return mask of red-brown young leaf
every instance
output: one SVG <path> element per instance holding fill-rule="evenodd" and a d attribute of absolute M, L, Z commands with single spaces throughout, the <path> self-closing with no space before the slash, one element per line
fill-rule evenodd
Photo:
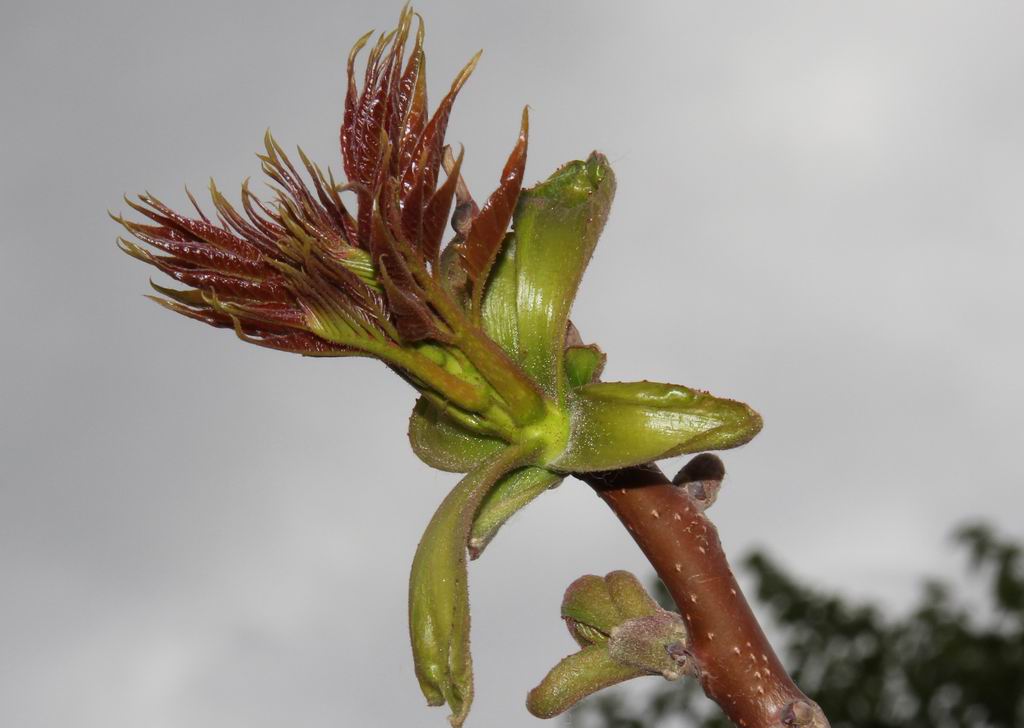
<path fill-rule="evenodd" d="M 185 190 L 186 194 L 201 220 L 210 224 L 210 220 L 204 212 L 192 193 L 186 185 Z"/>
<path fill-rule="evenodd" d="M 358 203 L 358 234 L 361 241 L 369 238 L 373 203 L 385 165 L 386 146 L 390 143 L 386 121 L 389 104 L 388 94 L 390 89 L 389 69 L 382 61 L 385 44 L 392 37 L 383 34 L 368 56 L 363 90 L 357 99 L 353 68 L 355 55 L 366 41 L 360 38 L 350 56 L 350 84 L 341 133 L 341 143 L 344 168 L 349 181 L 357 191 Z"/>
<path fill-rule="evenodd" d="M 479 315 L 480 303 L 490 270 L 499 252 L 514 211 L 521 188 L 527 153 L 528 127 L 528 111 L 524 108 L 519 138 L 504 167 L 498 188 L 493 192 L 472 222 L 463 250 L 463 264 L 472 283 L 472 304 L 475 312 Z"/>
<path fill-rule="evenodd" d="M 242 216 L 220 192 L 212 179 L 209 186 L 209 192 L 222 226 L 254 244 L 265 255 L 273 255 L 277 250 L 276 241 L 280 235 L 271 235 L 268 231 L 268 223 L 258 225 Z M 243 200 L 249 193 L 246 180 L 242 186 Z"/>
<path fill-rule="evenodd" d="M 296 353 L 306 356 L 326 356 L 335 357 L 359 353 L 346 348 L 326 341 L 308 332 L 299 332 L 279 333 L 257 329 L 249 330 L 242 328 L 236 318 L 235 325 L 235 331 L 241 340 L 267 348 L 290 353 Z"/>
<path fill-rule="evenodd" d="M 342 201 L 333 177 L 329 179 L 325 177 L 319 166 L 309 160 L 300 147 L 299 150 L 300 157 L 312 180 L 320 202 L 327 214 L 334 229 L 340 232 L 343 240 L 350 245 L 357 246 L 355 223 L 351 215 Z"/>
<path fill-rule="evenodd" d="M 408 190 L 402 190 L 402 196 L 400 206 L 401 229 L 407 240 L 416 241 L 420 239 L 422 222 L 425 204 L 425 198 L 431 193 L 426 188 L 426 179 L 422 176 L 412 180 L 412 187 Z"/>
<path fill-rule="evenodd" d="M 266 154 L 256 156 L 262 161 L 263 169 L 267 176 L 279 184 L 284 192 L 302 209 L 317 217 L 322 212 L 287 155 L 268 130 L 265 134 L 264 142 Z"/>
<path fill-rule="evenodd" d="M 305 263 L 306 275 L 324 289 L 330 291 L 332 299 L 350 315 L 367 324 L 376 327 L 378 322 L 386 321 L 387 313 L 379 295 L 367 286 L 353 273 L 330 257 L 311 257 Z"/>
<path fill-rule="evenodd" d="M 146 296 L 169 310 L 217 328 L 233 328 L 238 336 L 245 341 L 276 350 L 312 356 L 339 356 L 351 353 L 347 349 L 330 343 L 308 332 L 291 330 L 287 328 L 270 325 L 263 325 L 241 319 L 213 309 L 204 303 L 195 301 L 193 294 L 199 293 L 192 291 L 177 291 L 154 285 L 155 289 L 169 298 L 161 298 L 154 296 Z M 207 306 L 203 308 L 195 308 L 196 305 Z"/>
<path fill-rule="evenodd" d="M 350 50 L 347 61 L 347 87 L 344 105 L 343 121 L 340 131 L 340 143 L 344 160 L 348 156 L 349 138 L 354 129 L 359 99 L 355 76 L 355 61 L 359 53 L 373 34 L 373 31 L 369 31 L 359 38 Z M 345 171 L 346 175 L 350 175 L 350 170 L 346 162 Z"/>
<path fill-rule="evenodd" d="M 232 309 L 233 314 L 237 310 L 244 327 L 253 326 L 263 329 L 278 330 L 283 333 L 292 330 L 303 330 L 308 327 L 307 313 L 296 303 L 251 303 L 247 302 L 237 304 Z"/>
<path fill-rule="evenodd" d="M 216 301 L 200 290 L 179 290 L 161 286 L 151 281 L 151 287 L 169 300 L 188 307 L 196 312 L 203 311 L 215 320 L 217 326 L 231 326 L 231 315 L 236 314 L 244 328 L 254 327 L 286 333 L 295 329 L 305 329 L 307 324 L 305 312 L 297 302 L 282 303 L 278 302 L 263 303 L 231 301 L 231 314 L 227 313 L 223 305 L 224 301 Z M 165 304 L 167 302 L 151 298 Z"/>
<path fill-rule="evenodd" d="M 442 100 L 423 130 L 411 155 L 412 162 L 402 176 L 402 189 L 411 189 L 417 179 L 421 179 L 424 189 L 433 190 L 438 178 L 443 154 L 444 140 L 452 107 L 459 92 L 472 73 L 480 57 L 479 52 L 472 57 L 455 78 L 448 92 Z"/>
<path fill-rule="evenodd" d="M 226 299 L 285 303 L 291 301 L 292 297 L 280 276 L 271 276 L 258 280 L 253 280 L 231 276 L 206 269 L 193 267 L 172 257 L 156 256 L 126 240 L 120 238 L 119 243 L 123 251 L 136 258 L 152 265 L 179 282 L 202 291 L 207 291 Z"/>
<path fill-rule="evenodd" d="M 420 248 L 425 259 L 431 263 L 433 276 L 439 276 L 439 263 L 440 247 L 449 218 L 453 197 L 459 184 L 459 176 L 465 150 L 461 150 L 459 156 L 449 171 L 445 183 L 437 189 L 427 204 L 421 221 Z"/>
<path fill-rule="evenodd" d="M 164 227 L 175 229 L 185 234 L 186 238 L 196 241 L 203 241 L 243 258 L 258 260 L 261 253 L 256 246 L 224 229 L 203 220 L 191 219 L 177 213 L 149 194 L 139 195 L 142 205 L 125 198 L 126 203 L 134 209 Z"/>
<path fill-rule="evenodd" d="M 204 269 L 235 276 L 251 278 L 262 276 L 269 272 L 269 267 L 260 259 L 243 258 L 204 242 L 190 239 L 171 228 L 134 223 L 122 218 L 114 218 L 135 236 L 155 248 L 169 254 L 174 258 L 196 268 Z"/>
<path fill-rule="evenodd" d="M 150 220 L 137 223 L 116 218 L 148 248 L 122 239 L 123 250 L 194 290 L 159 289 L 163 305 L 184 315 L 236 331 L 262 345 L 305 353 L 350 352 L 367 344 L 425 339 L 451 341 L 452 320 L 462 317 L 468 286 L 450 288 L 430 278 L 442 276 L 439 252 L 454 199 L 462 201 L 458 240 L 464 243 L 473 219 L 479 217 L 470 254 L 482 288 L 521 186 L 525 151 L 525 116 L 522 136 L 502 175 L 502 184 L 479 215 L 458 173 L 462 159 L 450 161 L 449 177 L 440 185 L 448 123 L 454 101 L 476 65 L 479 52 L 461 69 L 432 115 L 427 103 L 422 19 L 406 5 L 396 29 L 373 38 L 369 33 L 356 42 L 347 60 L 348 81 L 339 140 L 347 184 L 340 186 L 300 151 L 301 164 L 293 164 L 268 131 L 260 160 L 276 197 L 261 202 L 244 181 L 237 209 L 210 183 L 214 211 L 207 216 L 191 193 L 187 194 L 196 212 L 183 217 L 147 194 L 128 204 Z M 466 280 L 459 244 L 446 259 L 445 269 Z M 354 62 L 367 44 L 366 66 L 357 80 Z M 354 192 L 357 201 L 347 206 L 340 200 L 344 191 Z M 341 349 L 326 339 L 346 341 Z"/>
<path fill-rule="evenodd" d="M 423 301 L 423 293 L 413 278 L 391 233 L 387 228 L 380 211 L 374 213 L 371 241 L 372 251 L 388 303 L 388 309 L 399 335 L 406 341 L 417 341 L 429 338 L 439 338 L 440 331 L 429 308 Z"/>
<path fill-rule="evenodd" d="M 390 177 L 398 177 L 400 168 L 400 142 L 404 135 L 407 114 L 410 97 L 403 93 L 403 86 L 409 66 L 403 71 L 402 65 L 412 19 L 412 8 L 406 7 L 403 11 L 385 61 L 387 86 L 386 91 L 385 131 L 389 144 L 395 148 L 383 173 Z"/>
<path fill-rule="evenodd" d="M 183 291 L 167 288 L 151 283 L 154 290 L 166 297 L 146 296 L 150 299 L 170 310 L 218 328 L 231 328 L 240 329 L 250 334 L 269 335 L 288 335 L 297 333 L 296 328 L 303 333 L 299 319 L 305 315 L 300 309 L 274 304 L 245 306 L 240 315 L 205 297 L 199 291 Z M 261 307 L 263 312 L 257 317 L 250 316 Z"/>
<path fill-rule="evenodd" d="M 429 339 L 444 341 L 446 337 L 440 331 L 429 308 L 419 299 L 405 290 L 394 284 L 388 271 L 387 256 L 384 257 L 385 264 L 381 268 L 381 281 L 388 298 L 389 307 L 396 330 L 405 342 L 414 342 Z"/>
<path fill-rule="evenodd" d="M 425 54 L 423 50 L 424 26 L 420 18 L 414 47 L 399 87 L 401 106 L 405 111 L 399 147 L 399 169 L 403 178 L 410 165 L 416 161 L 414 155 L 418 140 L 422 134 L 428 119 L 427 96 L 425 68 Z"/>
<path fill-rule="evenodd" d="M 252 225 L 261 231 L 262 235 L 258 239 L 253 237 L 253 243 L 261 246 L 265 255 L 275 255 L 277 251 L 276 240 L 280 239 L 286 232 L 284 228 L 276 219 L 274 214 L 249 188 L 249 180 L 245 179 L 241 187 L 241 194 L 243 207 Z"/>
<path fill-rule="evenodd" d="M 350 81 L 341 135 L 342 149 L 346 173 L 350 181 L 366 187 L 371 196 L 375 195 L 381 179 L 393 165 L 397 171 L 397 160 L 388 161 L 385 150 L 388 145 L 397 144 L 401 124 L 404 120 L 405 112 L 400 100 L 401 65 L 412 17 L 411 9 L 407 8 L 402 12 L 398 27 L 389 33 L 382 34 L 368 55 L 362 93 L 355 99 L 354 66 L 355 55 L 365 42 L 365 37 L 357 43 L 349 60 Z"/>
<path fill-rule="evenodd" d="M 401 228 L 408 241 L 420 241 L 425 209 L 434 193 L 443 157 L 444 135 L 456 96 L 468 78 L 475 61 L 475 57 L 455 80 L 450 91 L 445 95 L 433 116 L 415 140 L 403 131 L 397 157 L 402 163 L 399 167 L 401 210 Z M 435 257 L 433 253 L 424 251 L 422 241 L 419 246 L 424 259 L 432 261 Z"/>
<path fill-rule="evenodd" d="M 378 272 L 386 269 L 393 283 L 409 293 L 415 293 L 417 288 L 412 276 L 398 248 L 392 232 L 388 229 L 383 217 L 384 211 L 378 209 L 374 211 L 370 242 L 370 253 Z"/>
<path fill-rule="evenodd" d="M 150 295 L 145 296 L 167 309 L 197 321 L 202 322 L 217 328 L 231 328 L 233 324 L 231 317 L 208 308 L 195 308 L 175 301 Z"/>

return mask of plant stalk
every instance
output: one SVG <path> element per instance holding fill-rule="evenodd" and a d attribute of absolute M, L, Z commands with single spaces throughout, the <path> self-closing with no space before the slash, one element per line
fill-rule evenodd
<path fill-rule="evenodd" d="M 686 489 L 674 486 L 656 465 L 650 464 L 610 472 L 579 474 L 614 511 L 655 569 L 677 605 L 690 631 L 692 654 L 703 690 L 738 728 L 828 728 L 829 724 L 821 709 L 798 689 L 771 647 L 738 584 L 727 561 L 715 527 Z"/>

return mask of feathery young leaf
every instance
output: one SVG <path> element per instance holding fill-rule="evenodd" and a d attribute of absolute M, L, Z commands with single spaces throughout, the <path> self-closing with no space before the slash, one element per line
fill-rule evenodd
<path fill-rule="evenodd" d="M 528 111 L 524 108 L 518 141 L 507 159 L 498 187 L 490 196 L 471 224 L 462 254 L 466 269 L 472 284 L 472 307 L 479 316 L 480 304 L 489 273 L 499 251 L 512 217 L 522 184 L 526 158 L 528 134 Z"/>

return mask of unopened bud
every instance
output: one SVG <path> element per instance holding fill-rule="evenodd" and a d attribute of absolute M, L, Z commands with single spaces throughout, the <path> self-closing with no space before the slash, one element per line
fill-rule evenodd
<path fill-rule="evenodd" d="M 721 459 L 712 453 L 702 453 L 689 461 L 677 474 L 673 479 L 673 484 L 684 488 L 702 510 L 708 509 L 715 501 L 725 476 L 725 467 Z"/>
<path fill-rule="evenodd" d="M 781 724 L 787 728 L 830 728 L 830 724 L 821 708 L 815 703 L 805 700 L 796 700 L 786 705 L 780 714 Z"/>
<path fill-rule="evenodd" d="M 676 680 L 680 678 L 689 664 L 685 651 L 689 643 L 689 637 L 685 625 L 679 615 L 662 610 L 659 614 L 628 620 L 613 630 L 608 645 L 609 655 L 617 662 L 636 667 L 648 674 L 659 674 L 669 680 Z"/>
<path fill-rule="evenodd" d="M 581 647 L 606 641 L 611 630 L 624 620 L 608 589 L 605 578 L 595 575 L 586 575 L 574 581 L 565 592 L 561 608 L 561 616 L 565 621 L 570 633 Z"/>
<path fill-rule="evenodd" d="M 689 648 L 689 637 L 684 623 L 678 614 L 662 610 L 645 590 L 636 577 L 627 571 L 614 571 L 604 577 L 586 575 L 573 582 L 564 595 L 561 612 L 571 634 L 582 649 L 562 660 L 528 696 L 527 707 L 537 717 L 548 718 L 560 714 L 585 697 L 611 685 L 645 675 L 660 675 L 672 681 L 696 670 Z"/>

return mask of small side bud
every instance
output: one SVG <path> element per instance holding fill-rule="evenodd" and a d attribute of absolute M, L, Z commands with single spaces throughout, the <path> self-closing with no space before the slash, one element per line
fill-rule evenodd
<path fill-rule="evenodd" d="M 586 575 L 574 581 L 567 589 L 564 595 L 561 607 L 561 616 L 565 620 L 570 633 L 581 647 L 600 642 L 605 642 L 612 629 L 623 621 L 623 617 L 618 609 L 608 588 L 606 579 L 596 575 Z"/>
<path fill-rule="evenodd" d="M 460 237 L 465 238 L 468 233 L 471 222 L 480 212 L 472 200 L 457 203 L 452 218 L 451 224 L 453 229 Z"/>
<path fill-rule="evenodd" d="M 566 380 L 570 387 L 577 388 L 599 380 L 606 361 L 606 355 L 595 345 L 572 344 L 566 347 L 563 355 Z M 566 336 L 575 334 L 575 338 L 579 338 L 575 328 L 571 324 Z"/>
<path fill-rule="evenodd" d="M 659 674 L 668 680 L 677 680 L 692 666 L 687 650 L 689 638 L 685 625 L 679 615 L 664 610 L 654 615 L 628 620 L 613 630 L 608 643 L 609 654 L 615 662 L 636 667 L 647 674 Z"/>
<path fill-rule="evenodd" d="M 687 674 L 691 674 L 695 676 L 699 676 L 699 669 L 692 653 L 689 648 L 689 642 L 678 641 L 669 644 L 665 646 L 666 651 L 669 656 L 677 666 L 680 675 Z"/>
<path fill-rule="evenodd" d="M 672 481 L 674 485 L 685 488 L 688 493 L 702 510 L 706 510 L 715 502 L 725 476 L 725 465 L 719 457 L 711 453 L 702 453 L 689 461 L 676 475 Z"/>
<path fill-rule="evenodd" d="M 560 661 L 528 696 L 527 707 L 537 717 L 550 718 L 563 712 L 584 698 L 605 687 L 630 679 L 647 675 L 660 675 L 669 680 L 676 680 L 686 674 L 696 674 L 696 667 L 689 649 L 690 640 L 684 623 L 678 614 L 661 609 L 632 573 L 614 570 L 604 577 L 587 575 L 575 580 L 565 592 L 561 612 L 572 636 L 582 649 Z"/>
<path fill-rule="evenodd" d="M 797 700 L 789 703 L 782 710 L 780 716 L 780 724 L 786 728 L 830 728 L 830 723 L 821 708 L 815 703 L 805 700 Z"/>

